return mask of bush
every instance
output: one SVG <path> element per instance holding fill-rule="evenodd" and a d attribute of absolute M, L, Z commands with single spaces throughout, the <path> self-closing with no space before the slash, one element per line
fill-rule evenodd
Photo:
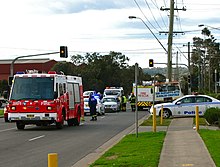
<path fill-rule="evenodd" d="M 220 100 L 220 94 L 216 94 L 216 97 L 215 98 L 219 100 Z"/>
<path fill-rule="evenodd" d="M 206 119 L 209 124 L 213 125 L 218 124 L 219 126 L 220 121 L 219 123 L 220 119 L 220 108 L 216 108 L 212 107 L 214 108 L 208 108 L 204 114 L 204 118 Z"/>

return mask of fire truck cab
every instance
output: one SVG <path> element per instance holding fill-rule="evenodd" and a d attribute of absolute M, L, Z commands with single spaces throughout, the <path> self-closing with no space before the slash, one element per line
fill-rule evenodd
<path fill-rule="evenodd" d="M 34 124 L 38 126 L 44 126 L 52 124 L 55 124 L 58 129 L 62 129 L 65 120 L 69 126 L 76 125 L 77 127 L 80 123 L 81 116 L 84 116 L 83 101 L 83 93 L 82 78 L 77 76 L 68 76 L 60 74 L 56 74 L 56 72 L 48 72 L 47 74 L 34 72 L 26 74 L 22 73 L 14 75 L 13 81 L 10 94 L 9 101 L 8 105 L 6 107 L 9 122 L 15 122 L 18 129 L 24 129 L 26 124 Z"/>

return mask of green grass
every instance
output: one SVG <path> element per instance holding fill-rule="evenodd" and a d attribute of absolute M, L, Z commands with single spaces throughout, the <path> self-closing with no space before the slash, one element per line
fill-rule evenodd
<path fill-rule="evenodd" d="M 198 131 L 200 132 L 199 133 L 203 140 L 205 144 L 208 149 L 210 154 L 216 165 L 217 166 L 219 167 L 220 165 L 220 156 L 219 152 L 220 148 L 220 131 L 218 130 L 212 130 L 202 129 Z"/>
<path fill-rule="evenodd" d="M 106 152 L 103 156 L 93 163 L 90 167 L 107 167 L 111 166 L 118 167 L 150 167 L 157 167 L 159 163 L 159 160 L 161 151 L 166 133 L 167 132 L 159 132 L 155 133 L 151 132 L 145 132 L 143 133 L 139 133 L 138 138 L 137 138 L 135 134 L 130 134 L 126 136 L 117 144 Z"/>
<path fill-rule="evenodd" d="M 3 110 L 0 110 L 0 116 L 3 116 L 4 112 Z"/>
<path fill-rule="evenodd" d="M 164 126 L 169 126 L 172 119 L 172 118 L 167 119 L 163 119 L 163 121 L 162 125 L 160 123 L 160 118 L 158 115 L 156 118 L 156 126 Z M 153 124 L 153 120 L 151 115 L 150 117 L 141 124 L 141 126 L 152 126 Z"/>
<path fill-rule="evenodd" d="M 208 125 L 204 117 L 199 117 L 199 125 L 206 126 Z M 194 116 L 193 121 L 194 126 L 196 124 L 196 120 Z"/>

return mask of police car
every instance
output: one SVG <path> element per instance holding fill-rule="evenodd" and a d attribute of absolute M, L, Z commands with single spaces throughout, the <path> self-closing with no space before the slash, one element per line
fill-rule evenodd
<path fill-rule="evenodd" d="M 214 107 L 219 107 L 220 109 L 220 100 L 218 100 L 212 97 L 205 95 L 187 95 L 177 99 L 170 103 L 163 103 L 154 105 L 154 107 L 156 110 L 156 115 L 159 116 L 161 115 L 161 109 L 163 105 L 163 116 L 164 118 L 168 118 L 172 116 L 194 116 L 195 114 L 195 109 L 197 105 L 199 108 L 199 115 L 203 115 L 207 108 Z M 153 105 L 150 110 L 151 116 L 153 113 Z"/>

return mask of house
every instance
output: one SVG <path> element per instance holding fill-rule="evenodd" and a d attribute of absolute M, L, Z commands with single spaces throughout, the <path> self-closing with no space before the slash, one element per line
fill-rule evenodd
<path fill-rule="evenodd" d="M 34 70 L 43 71 L 41 72 L 46 72 L 50 71 L 50 70 L 57 62 L 58 61 L 47 59 L 19 59 L 15 61 L 13 67 L 13 74 L 14 74 L 18 71 Z M 0 60 L 0 80 L 8 80 L 9 75 L 10 77 L 11 66 L 13 59 L 4 59 Z"/>

